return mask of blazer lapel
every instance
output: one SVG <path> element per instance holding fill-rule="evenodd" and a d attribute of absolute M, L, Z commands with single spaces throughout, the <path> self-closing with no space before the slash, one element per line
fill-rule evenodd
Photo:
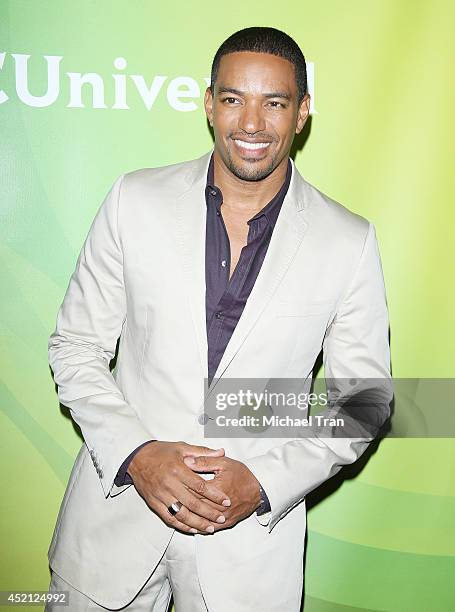
<path fill-rule="evenodd" d="M 176 211 L 178 235 L 181 251 L 186 287 L 196 338 L 203 376 L 204 378 L 208 378 L 208 370 L 207 355 L 208 349 L 206 327 L 206 313 L 205 294 L 206 290 L 205 273 L 206 206 L 205 191 L 207 173 L 212 151 L 193 162 L 186 178 L 189 188 L 178 198 Z"/>
<path fill-rule="evenodd" d="M 291 159 L 292 167 L 292 177 L 288 192 L 284 200 L 262 265 L 244 309 L 231 337 L 218 367 L 208 393 L 211 393 L 217 382 L 216 378 L 221 378 L 229 365 L 252 330 L 259 317 L 278 287 L 298 250 L 308 225 L 305 217 L 306 203 L 302 180 Z"/>
<path fill-rule="evenodd" d="M 255 323 L 278 287 L 298 250 L 308 224 L 305 219 L 306 199 L 303 181 L 291 159 L 292 167 L 292 177 L 288 192 L 283 202 L 263 264 L 237 325 L 231 337 L 209 388 L 205 390 L 206 397 L 210 394 L 253 328 Z M 188 189 L 178 197 L 176 208 L 177 225 L 187 292 L 196 338 L 203 376 L 206 380 L 208 376 L 207 353 L 208 349 L 206 327 L 205 239 L 206 235 L 206 210 L 205 191 L 207 172 L 213 150 L 194 162 L 187 175 Z"/>

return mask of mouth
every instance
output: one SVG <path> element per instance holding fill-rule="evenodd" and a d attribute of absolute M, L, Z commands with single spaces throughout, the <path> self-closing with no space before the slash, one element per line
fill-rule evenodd
<path fill-rule="evenodd" d="M 252 156 L 256 158 L 264 156 L 267 150 L 271 143 L 270 141 L 265 142 L 255 141 L 252 142 L 234 138 L 233 141 L 237 149 L 243 154 L 248 153 L 249 158 Z"/>

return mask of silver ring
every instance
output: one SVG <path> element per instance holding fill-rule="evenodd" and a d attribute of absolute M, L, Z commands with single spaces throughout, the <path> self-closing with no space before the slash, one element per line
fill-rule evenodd
<path fill-rule="evenodd" d="M 181 502 L 177 501 L 173 503 L 168 507 L 168 512 L 172 515 L 174 516 L 181 508 L 183 504 Z"/>

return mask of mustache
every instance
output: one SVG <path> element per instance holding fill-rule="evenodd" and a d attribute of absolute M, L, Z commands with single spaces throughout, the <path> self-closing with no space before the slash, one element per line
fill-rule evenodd
<path fill-rule="evenodd" d="M 276 140 L 274 136 L 270 134 L 263 132 L 259 133 L 259 132 L 253 134 L 245 132 L 232 132 L 228 134 L 228 138 L 235 139 L 245 140 L 249 142 L 273 142 Z"/>

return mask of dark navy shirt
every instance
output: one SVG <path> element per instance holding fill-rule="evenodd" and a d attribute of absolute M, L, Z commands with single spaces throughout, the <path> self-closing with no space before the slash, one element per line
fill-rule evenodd
<path fill-rule="evenodd" d="M 207 211 L 206 222 L 206 247 L 205 266 L 206 288 L 206 319 L 208 350 L 208 380 L 210 384 L 233 332 L 239 320 L 263 263 L 282 204 L 289 187 L 292 171 L 291 161 L 288 161 L 287 173 L 283 184 L 273 199 L 248 221 L 249 228 L 246 245 L 242 249 L 238 262 L 230 279 L 230 246 L 229 239 L 222 215 L 221 208 L 223 201 L 222 191 L 214 185 L 214 164 L 212 155 L 209 165 L 205 193 Z M 134 483 L 127 471 L 129 463 L 145 442 L 138 447 L 129 455 L 120 468 L 114 481 L 117 486 Z M 260 513 L 270 510 L 267 495 L 263 494 L 264 503 Z"/>
<path fill-rule="evenodd" d="M 206 319 L 208 346 L 208 380 L 210 384 L 234 330 L 239 320 L 263 263 L 280 210 L 290 182 L 292 167 L 289 161 L 285 180 L 281 188 L 274 198 L 247 222 L 249 226 L 247 244 L 243 247 L 235 269 L 230 279 L 230 245 L 228 235 L 221 212 L 223 197 L 220 189 L 214 185 L 213 155 L 208 170 L 206 193 L 207 214 L 206 229 Z"/>

